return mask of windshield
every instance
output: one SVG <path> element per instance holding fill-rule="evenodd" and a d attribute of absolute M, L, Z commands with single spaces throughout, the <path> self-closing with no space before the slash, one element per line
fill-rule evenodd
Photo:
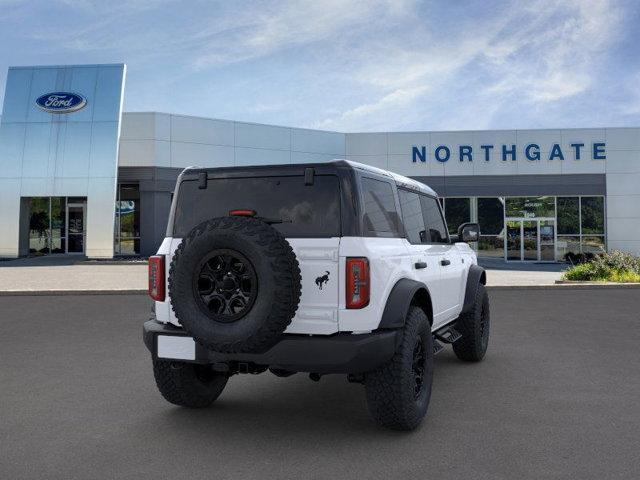
<path fill-rule="evenodd" d="M 185 237 L 193 227 L 204 221 L 217 217 L 228 216 L 231 210 L 244 209 L 255 210 L 256 216 L 280 223 L 271 224 L 286 237 L 329 237 L 340 236 L 340 201 L 338 176 L 333 175 L 315 175 L 313 185 L 305 185 L 304 176 L 291 176 L 208 179 L 207 189 L 199 189 L 197 180 L 186 180 L 180 184 L 175 211 L 173 237 Z"/>

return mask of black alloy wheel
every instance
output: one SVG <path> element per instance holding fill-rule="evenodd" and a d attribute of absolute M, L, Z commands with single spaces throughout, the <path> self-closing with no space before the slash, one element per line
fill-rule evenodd
<path fill-rule="evenodd" d="M 258 285 L 255 269 L 249 260 L 243 255 L 235 250 L 225 249 L 217 249 L 212 251 L 200 262 L 193 279 L 194 284 L 193 289 L 196 298 L 196 302 L 203 313 L 215 321 L 226 323 L 235 322 L 244 316 L 252 307 L 257 295 Z"/>

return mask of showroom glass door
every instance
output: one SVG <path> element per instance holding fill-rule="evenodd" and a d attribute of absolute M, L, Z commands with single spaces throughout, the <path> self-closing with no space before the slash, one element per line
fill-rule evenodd
<path fill-rule="evenodd" d="M 522 261 L 538 261 L 538 222 L 535 220 L 524 220 L 522 223 L 523 232 L 522 239 Z"/>
<path fill-rule="evenodd" d="M 72 254 L 83 254 L 85 251 L 85 225 L 86 221 L 85 208 L 85 203 L 67 203 L 67 253 Z"/>
<path fill-rule="evenodd" d="M 554 219 L 539 220 L 539 233 L 540 255 L 540 261 L 552 262 L 556 260 L 555 243 L 556 231 Z"/>
<path fill-rule="evenodd" d="M 519 220 L 508 220 L 506 223 L 505 250 L 505 259 L 511 261 L 520 261 L 522 258 L 522 222 Z"/>
<path fill-rule="evenodd" d="M 555 261 L 555 219 L 506 219 L 505 259 L 509 261 Z"/>

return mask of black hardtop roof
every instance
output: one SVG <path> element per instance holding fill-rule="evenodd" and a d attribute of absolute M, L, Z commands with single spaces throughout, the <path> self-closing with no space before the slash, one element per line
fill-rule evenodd
<path fill-rule="evenodd" d="M 342 159 L 339 159 L 327 162 L 292 164 L 258 165 L 217 167 L 188 167 L 179 176 L 183 178 L 197 175 L 204 172 L 219 177 L 225 177 L 230 178 L 244 176 L 248 174 L 283 175 L 304 175 L 305 170 L 312 167 L 318 175 L 336 173 L 340 170 L 357 170 L 387 177 L 394 181 L 399 186 L 420 191 L 429 195 L 436 196 L 435 192 L 428 186 L 411 178 L 396 174 L 392 172 L 356 162 Z"/>

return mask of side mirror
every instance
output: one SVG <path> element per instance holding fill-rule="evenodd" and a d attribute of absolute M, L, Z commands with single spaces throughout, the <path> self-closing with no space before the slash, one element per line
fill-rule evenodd
<path fill-rule="evenodd" d="M 478 241 L 480 236 L 480 229 L 479 224 L 475 223 L 463 223 L 458 229 L 457 241 L 466 242 L 464 243 L 474 242 Z"/>

